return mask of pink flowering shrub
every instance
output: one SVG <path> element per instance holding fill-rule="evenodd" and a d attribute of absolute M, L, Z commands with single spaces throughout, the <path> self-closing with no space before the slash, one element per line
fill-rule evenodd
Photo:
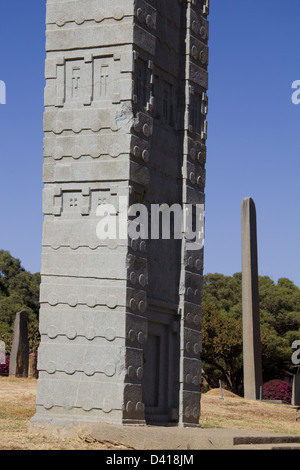
<path fill-rule="evenodd" d="M 290 404 L 292 396 L 292 385 L 282 380 L 276 379 L 265 383 L 263 386 L 263 400 L 280 400 L 286 403 Z"/>
<path fill-rule="evenodd" d="M 7 375 L 9 374 L 9 357 L 7 354 L 5 358 L 5 362 L 4 364 L 0 363 L 0 374 Z M 1 356 L 1 360 L 0 362 L 2 362 L 3 358 Z"/>

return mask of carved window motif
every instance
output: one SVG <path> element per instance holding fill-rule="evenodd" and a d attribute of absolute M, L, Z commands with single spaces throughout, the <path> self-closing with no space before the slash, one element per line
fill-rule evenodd
<path fill-rule="evenodd" d="M 91 193 L 91 211 L 95 214 L 99 206 L 105 206 L 106 204 L 111 205 L 109 204 L 115 205 L 115 202 L 112 197 L 110 189 L 103 189 L 99 190 L 92 190 Z"/>
<path fill-rule="evenodd" d="M 167 121 L 169 116 L 169 99 L 168 92 L 165 88 L 163 91 L 163 115 L 165 120 Z"/>
<path fill-rule="evenodd" d="M 144 60 L 138 59 L 137 63 L 136 72 L 136 93 L 139 105 L 143 107 L 146 107 L 148 100 L 149 102 L 150 96 L 150 90 L 148 76 L 148 69 L 147 64 Z"/>
<path fill-rule="evenodd" d="M 84 94 L 83 86 L 84 78 L 84 62 L 81 60 L 70 60 L 66 62 L 66 103 L 73 103 L 75 102 L 83 104 Z"/>
<path fill-rule="evenodd" d="M 190 124 L 193 128 L 193 131 L 200 134 L 201 133 L 202 117 L 202 100 L 200 95 L 195 93 L 192 97 L 192 102 L 190 106 Z"/>
<path fill-rule="evenodd" d="M 77 207 L 78 205 L 78 201 L 76 197 L 70 197 L 70 205 L 71 209 L 73 207 Z"/>
<path fill-rule="evenodd" d="M 108 65 L 103 65 L 101 66 L 100 79 L 100 98 L 105 99 L 108 97 L 109 77 L 109 69 Z"/>
<path fill-rule="evenodd" d="M 190 106 L 190 125 L 194 128 L 196 127 L 197 117 L 197 110 L 194 102 Z"/>
<path fill-rule="evenodd" d="M 163 105 L 163 117 L 166 123 L 170 125 L 172 125 L 173 119 L 173 94 L 172 85 L 166 82 L 164 82 L 163 91 L 162 101 Z"/>
<path fill-rule="evenodd" d="M 99 101 L 110 100 L 112 95 L 111 69 L 111 58 L 96 58 L 94 61 L 94 100 Z"/>
<path fill-rule="evenodd" d="M 98 206 L 101 205 L 103 205 L 107 203 L 107 201 L 106 197 L 100 196 L 102 197 L 98 197 Z"/>
<path fill-rule="evenodd" d="M 73 67 L 72 74 L 72 98 L 77 99 L 78 99 L 79 95 L 80 81 L 81 77 L 80 72 L 80 67 Z"/>
<path fill-rule="evenodd" d="M 63 215 L 67 217 L 77 217 L 80 212 L 82 205 L 82 197 L 81 193 L 76 191 L 72 192 L 66 191 L 67 192 L 63 192 L 62 199 L 62 201 Z"/>
<path fill-rule="evenodd" d="M 153 93 L 155 106 L 154 109 L 154 116 L 158 119 L 160 119 L 161 112 L 160 105 L 161 107 L 160 90 L 160 80 L 158 75 L 154 75 L 153 88 Z"/>

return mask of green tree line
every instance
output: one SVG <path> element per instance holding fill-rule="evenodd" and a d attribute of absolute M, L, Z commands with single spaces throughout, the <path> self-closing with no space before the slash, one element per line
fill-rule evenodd
<path fill-rule="evenodd" d="M 237 273 L 232 276 L 226 276 L 217 273 L 205 275 L 204 280 L 202 310 L 202 323 L 203 345 L 202 357 L 203 369 L 213 386 L 218 386 L 218 381 L 222 380 L 230 391 L 242 394 L 243 386 L 243 337 L 242 314 L 242 273 Z M 300 340 L 300 290 L 293 282 L 286 278 L 279 279 L 277 284 L 267 276 L 259 276 L 259 295 L 263 377 L 264 382 L 277 378 L 282 378 L 285 371 L 295 373 L 295 368 L 292 363 L 291 358 L 293 351 L 291 347 L 293 340 Z"/>
<path fill-rule="evenodd" d="M 22 310 L 26 310 L 28 314 L 28 331 L 30 351 L 32 352 L 36 351 L 39 343 L 38 317 L 39 313 L 39 297 L 40 277 L 39 273 L 32 274 L 21 266 L 20 260 L 13 257 L 8 251 L 0 250 L 0 340 L 5 341 L 6 352 L 10 353 L 13 337 L 13 330 L 16 313 Z"/>

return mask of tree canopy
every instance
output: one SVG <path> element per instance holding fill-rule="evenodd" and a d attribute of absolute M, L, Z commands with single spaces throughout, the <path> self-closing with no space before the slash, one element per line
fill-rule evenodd
<path fill-rule="evenodd" d="M 16 313 L 22 310 L 26 310 L 28 314 L 28 326 L 30 347 L 31 351 L 36 351 L 39 341 L 38 325 L 39 303 L 39 297 L 40 275 L 39 273 L 32 274 L 21 266 L 20 260 L 13 257 L 8 251 L 0 250 L 0 340 L 4 341 L 6 345 L 6 351 L 10 352 L 13 336 L 13 328 Z"/>
<path fill-rule="evenodd" d="M 219 378 L 226 383 L 227 387 L 235 393 L 242 393 L 243 379 L 242 299 L 242 273 L 237 273 L 232 276 L 225 276 L 219 273 L 204 275 L 202 311 L 203 321 L 202 325 L 203 343 L 202 361 L 206 373 L 217 387 Z M 259 276 L 260 323 L 261 333 L 263 377 L 265 381 L 281 377 L 284 371 L 294 372 L 291 360 L 292 351 L 291 346 L 293 341 L 300 338 L 300 289 L 287 278 L 282 278 L 276 283 L 266 276 Z"/>

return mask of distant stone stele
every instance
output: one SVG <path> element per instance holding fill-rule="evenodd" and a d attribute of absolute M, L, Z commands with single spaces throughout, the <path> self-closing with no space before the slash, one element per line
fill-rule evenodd
<path fill-rule="evenodd" d="M 242 202 L 242 297 L 243 319 L 243 351 L 244 373 L 244 398 L 256 400 L 260 397 L 260 388 L 263 384 L 262 373 L 261 343 L 260 332 L 259 298 L 258 277 L 257 240 L 257 233 L 256 210 L 254 202 L 251 198 L 244 198 Z"/>
<path fill-rule="evenodd" d="M 27 324 L 28 318 L 26 310 L 19 312 L 16 315 L 14 326 L 14 333 L 13 340 L 10 357 L 9 368 L 9 377 L 28 377 L 29 351 L 28 328 Z"/>

